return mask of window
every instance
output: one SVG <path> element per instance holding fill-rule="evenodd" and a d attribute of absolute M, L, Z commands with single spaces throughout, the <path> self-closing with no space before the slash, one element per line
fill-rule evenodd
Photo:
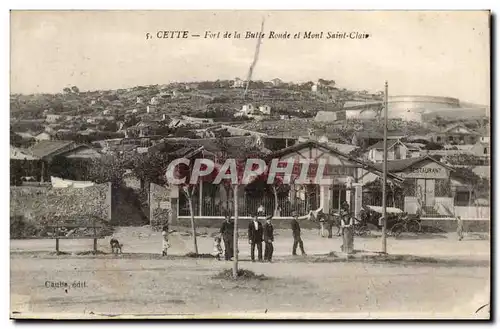
<path fill-rule="evenodd" d="M 451 143 L 452 142 L 454 141 L 454 136 L 449 136 L 448 139 Z"/>
<path fill-rule="evenodd" d="M 441 142 L 441 136 L 437 136 L 436 139 L 437 142 Z"/>
<path fill-rule="evenodd" d="M 484 152 L 483 152 L 485 155 L 488 154 L 488 149 L 486 148 L 484 148 Z"/>
<path fill-rule="evenodd" d="M 445 179 L 436 179 L 435 182 L 435 196 L 438 197 L 450 197 L 451 195 L 451 188 L 450 181 Z"/>
<path fill-rule="evenodd" d="M 470 193 L 465 191 L 457 191 L 455 195 L 455 197 L 454 202 L 455 206 L 469 206 L 470 197 Z"/>

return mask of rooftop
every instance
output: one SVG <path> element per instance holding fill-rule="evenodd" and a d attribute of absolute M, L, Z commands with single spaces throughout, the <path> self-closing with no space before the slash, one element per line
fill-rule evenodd
<path fill-rule="evenodd" d="M 418 163 L 423 161 L 428 160 L 435 162 L 449 170 L 453 170 L 452 168 L 435 159 L 427 155 L 425 156 L 415 158 L 411 158 L 400 160 L 387 161 L 387 168 L 388 172 L 401 172 L 408 168 L 409 168 Z M 373 165 L 380 170 L 384 169 L 383 168 L 383 163 L 377 163 Z"/>
<path fill-rule="evenodd" d="M 41 158 L 52 155 L 62 149 L 76 144 L 72 141 L 41 141 L 33 145 L 29 150 L 34 157 Z"/>

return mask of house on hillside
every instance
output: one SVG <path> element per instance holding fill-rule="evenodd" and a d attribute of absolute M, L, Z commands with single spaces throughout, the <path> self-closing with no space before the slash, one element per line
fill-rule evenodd
<path fill-rule="evenodd" d="M 231 88 L 243 88 L 245 85 L 245 81 L 238 78 L 236 78 L 232 81 Z"/>
<path fill-rule="evenodd" d="M 396 140 L 389 140 L 387 143 L 387 158 L 389 161 L 396 160 L 400 160 L 410 158 L 416 158 L 421 156 L 421 149 L 413 144 L 403 143 L 398 139 Z M 382 162 L 384 157 L 384 141 L 379 141 L 374 145 L 370 146 L 365 154 L 365 158 L 370 161 L 375 162 Z"/>
<path fill-rule="evenodd" d="M 155 96 L 153 97 L 152 97 L 149 103 L 151 105 L 158 105 L 159 103 L 159 98 Z"/>
<path fill-rule="evenodd" d="M 157 130 L 161 127 L 161 124 L 155 121 L 142 121 L 133 126 L 125 129 L 125 138 L 132 138 L 137 137 L 141 138 L 150 136 L 154 135 Z"/>
<path fill-rule="evenodd" d="M 63 117 L 63 116 L 56 114 L 47 114 L 45 120 L 45 121 L 50 123 L 54 123 L 62 119 Z"/>
<path fill-rule="evenodd" d="M 474 144 L 480 140 L 481 135 L 473 130 L 468 128 L 462 123 L 459 123 L 448 126 L 442 131 L 429 134 L 429 139 L 435 143 L 446 144 Z"/>
<path fill-rule="evenodd" d="M 234 117 L 250 116 L 256 114 L 257 111 L 258 113 L 258 109 L 251 104 L 244 104 L 241 109 L 237 111 L 234 115 Z"/>
<path fill-rule="evenodd" d="M 271 115 L 271 107 L 268 105 L 262 105 L 260 106 L 259 107 L 259 112 L 264 115 Z"/>

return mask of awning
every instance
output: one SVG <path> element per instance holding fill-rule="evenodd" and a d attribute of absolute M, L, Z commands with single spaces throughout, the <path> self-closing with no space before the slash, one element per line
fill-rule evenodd
<path fill-rule="evenodd" d="M 393 207 L 386 207 L 386 212 L 390 214 L 396 214 L 403 213 L 403 211 L 401 209 Z M 367 205 L 366 207 L 370 208 L 369 209 L 379 213 L 382 213 L 383 211 L 383 207 L 379 206 L 375 206 Z"/>

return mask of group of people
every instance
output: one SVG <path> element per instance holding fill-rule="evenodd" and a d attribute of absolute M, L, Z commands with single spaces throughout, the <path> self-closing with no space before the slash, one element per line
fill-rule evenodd
<path fill-rule="evenodd" d="M 252 262 L 255 262 L 255 249 L 257 249 L 257 261 L 272 262 L 274 250 L 274 227 L 272 223 L 272 216 L 266 216 L 264 225 L 259 219 L 258 214 L 254 214 L 248 226 L 248 242 L 250 246 L 250 255 Z M 220 230 L 219 235 L 215 237 L 214 248 L 215 257 L 222 258 L 222 248 L 221 243 L 223 240 L 224 246 L 224 260 L 231 260 L 234 256 L 234 223 L 228 214 L 222 224 Z M 306 255 L 303 242 L 301 238 L 301 231 L 297 213 L 294 211 L 291 223 L 292 234 L 293 238 L 292 255 L 296 255 L 297 247 L 300 247 L 302 255 Z M 264 246 L 264 255 L 263 253 Z"/>
<path fill-rule="evenodd" d="M 272 223 L 272 216 L 266 216 L 264 225 L 262 224 L 257 213 L 253 215 L 248 227 L 248 242 L 250 246 L 250 255 L 252 262 L 255 262 L 255 249 L 257 249 L 257 261 L 272 262 L 274 250 L 274 227 Z M 234 236 L 235 230 L 234 223 L 230 215 L 226 215 L 218 234 L 214 239 L 214 256 L 221 260 L 223 254 L 225 260 L 228 261 L 234 257 L 235 250 L 234 241 Z M 349 255 L 353 252 L 354 220 L 350 213 L 349 206 L 346 202 L 341 205 L 340 217 L 343 240 L 342 251 Z M 297 248 L 300 248 L 301 254 L 305 256 L 304 242 L 301 237 L 301 229 L 297 212 L 292 212 L 291 228 L 293 240 L 292 251 L 292 255 L 297 255 Z M 162 255 L 167 257 L 167 252 L 170 246 L 168 238 L 169 232 L 169 227 L 167 222 L 162 228 L 162 235 L 163 239 L 162 248 Z M 222 248 L 222 242 L 224 245 L 224 251 Z M 263 248 L 264 243 L 264 254 L 262 253 Z"/>

